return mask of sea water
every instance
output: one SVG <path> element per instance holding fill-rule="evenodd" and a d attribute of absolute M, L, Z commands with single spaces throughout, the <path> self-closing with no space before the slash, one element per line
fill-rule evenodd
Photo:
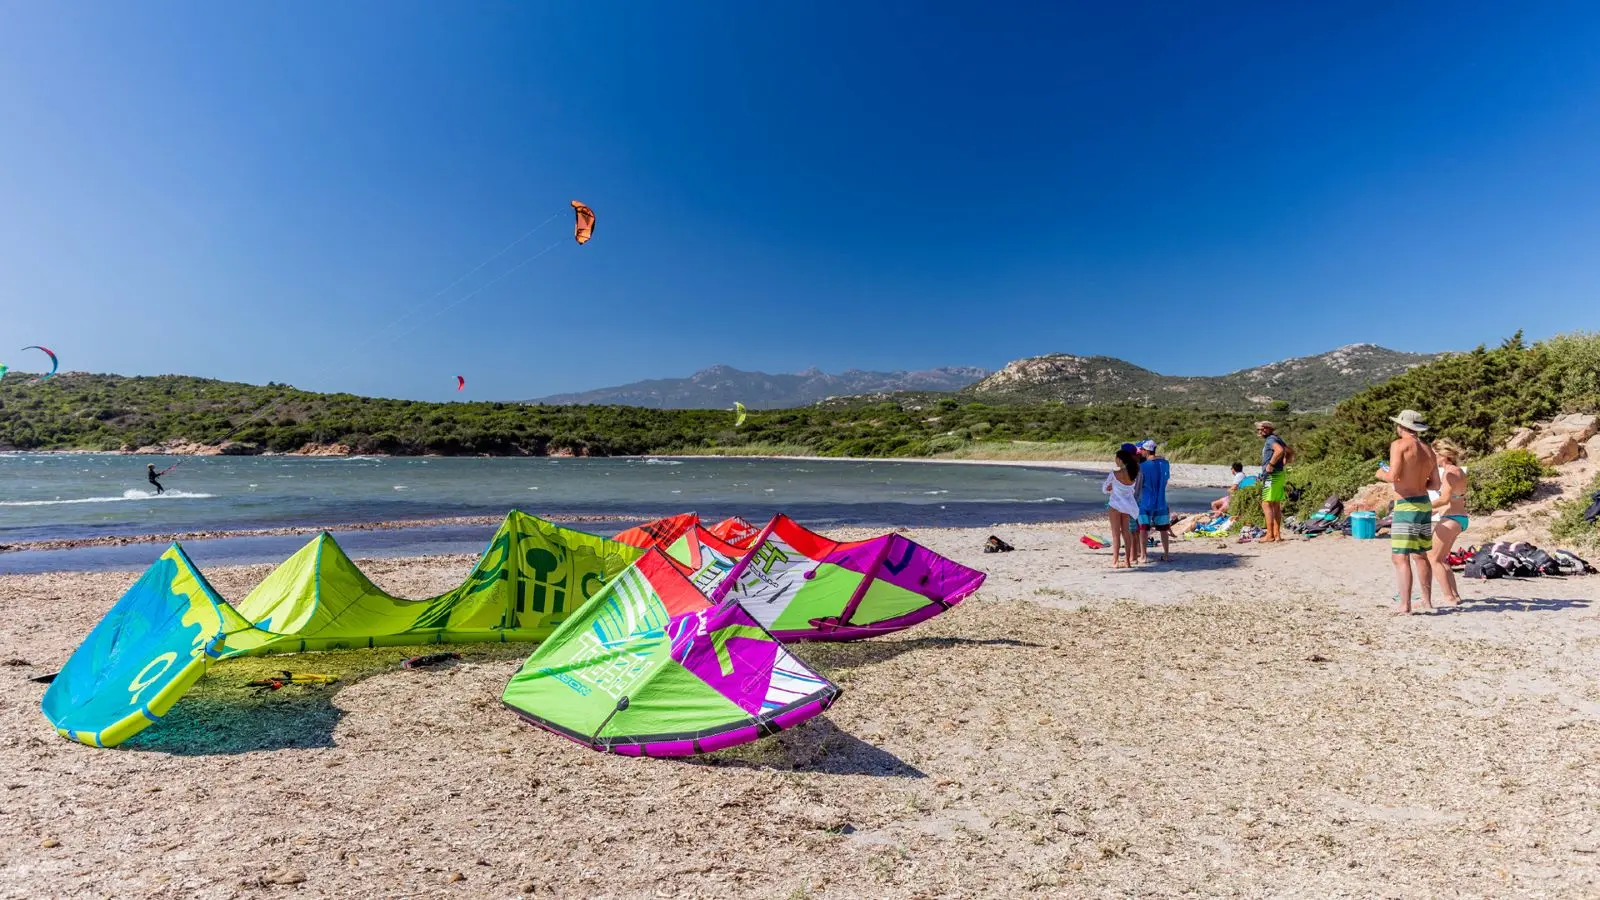
<path fill-rule="evenodd" d="M 345 524 L 449 516 L 499 516 L 514 508 L 547 517 L 606 517 L 580 527 L 605 535 L 621 529 L 613 526 L 691 510 L 710 520 L 736 514 L 758 523 L 780 511 L 820 530 L 838 526 L 971 526 L 1057 520 L 1103 509 L 1102 476 L 1059 469 L 882 461 L 709 458 L 633 458 L 247 457 L 152 457 L 118 454 L 52 454 L 0 453 L 0 543 L 122 535 Z M 401 553 L 476 548 L 493 527 L 462 530 L 432 529 L 350 533 L 374 551 Z M 1174 508 L 1203 508 L 1217 491 L 1171 491 Z M 167 492 L 158 496 L 145 478 L 146 464 L 177 467 L 160 478 Z M 232 539 L 235 548 L 261 544 L 264 559 L 281 549 L 266 539 Z M 0 554 L 0 571 L 19 571 L 16 554 Z M 124 549 L 148 563 L 150 547 Z M 102 547 L 97 560 L 117 556 Z M 286 539 L 291 550 L 305 538 Z"/>

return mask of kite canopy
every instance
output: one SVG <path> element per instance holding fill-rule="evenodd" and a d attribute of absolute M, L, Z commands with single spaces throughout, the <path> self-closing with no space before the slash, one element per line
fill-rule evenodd
<path fill-rule="evenodd" d="M 64 736 L 101 747 L 120 743 L 160 717 L 214 661 L 237 656 L 398 645 L 542 640 L 641 555 L 641 550 L 512 511 L 464 583 L 450 592 L 419 601 L 393 597 L 371 583 L 328 533 L 319 534 L 235 605 L 219 598 L 175 544 L 121 597 L 72 657 L 44 699 L 43 712 Z M 149 684 L 149 690 L 132 691 L 124 685 Z"/>
<path fill-rule="evenodd" d="M 665 553 L 675 561 L 681 564 L 693 584 L 704 593 L 708 594 L 734 566 L 743 555 L 745 551 L 722 540 L 705 528 L 697 524 L 665 548 Z"/>
<path fill-rule="evenodd" d="M 60 735 L 93 746 L 115 746 L 161 718 L 221 653 L 225 637 L 232 632 L 248 632 L 251 628 L 214 591 L 176 543 L 172 545 L 124 594 L 73 653 L 45 693 L 40 707 Z"/>
<path fill-rule="evenodd" d="M 47 355 L 51 362 L 51 368 L 49 372 L 34 380 L 36 382 L 41 382 L 49 379 L 56 375 L 59 368 L 59 360 L 54 352 L 45 347 L 36 345 L 31 345 L 21 349 L 26 350 L 39 350 Z"/>
<path fill-rule="evenodd" d="M 505 688 L 503 703 L 531 722 L 594 749 L 636 756 L 684 756 L 743 744 L 807 720 L 825 710 L 841 692 L 837 687 L 795 658 L 735 602 L 713 607 L 662 551 L 653 548 L 574 615 L 535 651 Z"/>
<path fill-rule="evenodd" d="M 698 515 L 692 512 L 663 518 L 626 530 L 615 535 L 614 540 L 643 549 L 655 546 L 668 546 L 685 532 L 699 524 Z"/>
<path fill-rule="evenodd" d="M 896 533 L 862 541 L 838 542 L 814 533 L 781 514 L 769 523 L 756 542 L 711 594 L 713 604 L 735 599 L 780 640 L 853 640 L 901 630 L 951 608 L 978 589 L 986 575 L 937 554 Z"/>
<path fill-rule="evenodd" d="M 457 383 L 457 388 L 458 392 L 464 390 L 465 378 L 460 375 L 455 376 Z"/>
<path fill-rule="evenodd" d="M 591 238 L 595 222 L 595 215 L 591 209 L 579 201 L 572 199 L 571 204 L 574 210 L 575 218 L 574 235 L 576 242 L 580 245 L 587 243 Z"/>
<path fill-rule="evenodd" d="M 749 548 L 761 534 L 762 528 L 739 516 L 733 516 L 716 523 L 709 528 L 710 533 L 729 544 L 742 550 Z"/>
<path fill-rule="evenodd" d="M 736 415 L 734 424 L 736 428 L 742 425 L 746 419 L 747 415 L 745 406 L 741 403 L 736 401 L 734 405 L 734 410 Z"/>

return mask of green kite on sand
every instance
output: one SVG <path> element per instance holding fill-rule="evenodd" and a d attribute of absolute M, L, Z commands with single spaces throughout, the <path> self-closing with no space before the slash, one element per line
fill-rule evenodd
<path fill-rule="evenodd" d="M 116 746 L 157 720 L 216 662 L 236 656 L 401 645 L 542 640 L 643 554 L 641 549 L 556 525 L 515 510 L 508 515 L 462 586 L 429 599 L 409 600 L 388 595 L 361 572 L 328 533 L 322 532 L 235 605 L 221 598 L 176 543 L 112 606 L 66 663 L 43 697 L 42 711 L 61 735 L 94 746 Z"/>

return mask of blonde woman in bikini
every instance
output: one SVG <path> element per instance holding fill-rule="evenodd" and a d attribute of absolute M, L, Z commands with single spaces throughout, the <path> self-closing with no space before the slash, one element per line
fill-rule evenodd
<path fill-rule="evenodd" d="M 1446 561 L 1456 541 L 1469 525 L 1465 502 L 1468 480 L 1465 471 L 1459 464 L 1462 452 L 1460 447 L 1446 439 L 1438 439 L 1432 446 L 1438 461 L 1439 490 L 1430 492 L 1433 511 L 1433 545 L 1430 554 L 1434 579 L 1446 595 L 1441 605 L 1458 606 L 1462 601 L 1453 571 Z"/>

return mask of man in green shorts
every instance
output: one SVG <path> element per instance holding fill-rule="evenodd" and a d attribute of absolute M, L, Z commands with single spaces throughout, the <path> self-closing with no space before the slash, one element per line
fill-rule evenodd
<path fill-rule="evenodd" d="M 1432 570 L 1428 554 L 1432 547 L 1432 503 L 1427 491 L 1439 489 L 1438 465 L 1433 450 L 1419 438 L 1429 427 L 1419 412 L 1407 409 L 1390 419 L 1395 425 L 1397 437 L 1391 444 L 1388 465 L 1377 472 L 1380 479 L 1391 483 L 1399 499 L 1394 504 L 1391 520 L 1391 558 L 1395 571 L 1397 591 L 1395 615 L 1411 614 L 1411 592 L 1413 573 L 1420 584 L 1422 605 L 1431 611 Z"/>
<path fill-rule="evenodd" d="M 1266 535 L 1262 538 L 1262 542 L 1279 542 L 1283 540 L 1281 535 L 1282 517 L 1282 505 L 1286 498 L 1286 476 L 1284 471 L 1288 453 L 1288 446 L 1275 432 L 1275 424 L 1269 421 L 1256 422 L 1256 431 L 1264 440 L 1260 480 L 1262 487 L 1262 507 L 1266 522 Z"/>

